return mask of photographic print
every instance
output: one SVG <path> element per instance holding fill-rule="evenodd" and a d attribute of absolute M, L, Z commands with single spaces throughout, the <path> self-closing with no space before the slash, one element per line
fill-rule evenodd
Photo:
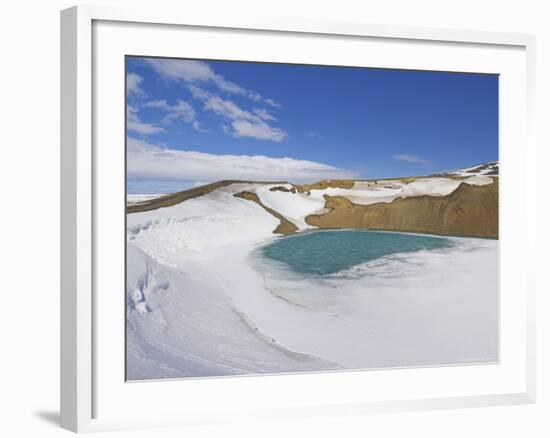
<path fill-rule="evenodd" d="M 498 268 L 499 250 L 498 75 L 356 67 L 126 56 L 126 292 L 126 340 L 126 379 L 131 380 L 207 377 L 495 363 L 499 360 Z"/>

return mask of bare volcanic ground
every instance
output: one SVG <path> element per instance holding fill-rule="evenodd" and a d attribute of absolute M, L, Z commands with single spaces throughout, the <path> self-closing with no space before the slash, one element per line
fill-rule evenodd
<path fill-rule="evenodd" d="M 498 238 L 498 178 L 492 177 L 493 183 L 481 186 L 471 185 L 462 182 L 457 189 L 449 195 L 440 197 L 426 195 L 404 198 L 398 198 L 389 203 L 382 202 L 369 205 L 358 205 L 343 196 L 333 196 L 325 195 L 326 203 L 325 207 L 331 210 L 327 213 L 309 215 L 305 221 L 310 225 L 321 228 L 365 228 L 392 231 L 403 231 L 438 234 Z"/>
<path fill-rule="evenodd" d="M 290 234 L 309 228 L 365 228 L 379 230 L 494 238 L 498 238 L 498 207 L 499 177 L 492 174 L 498 171 L 498 163 L 490 163 L 492 167 L 484 165 L 452 173 L 423 177 L 411 177 L 361 181 L 349 180 L 325 180 L 310 184 L 295 185 L 285 182 L 261 182 L 226 180 L 127 205 L 127 213 L 140 213 L 174 206 L 195 198 L 207 198 L 226 192 L 237 198 L 255 203 L 267 213 L 279 221 L 279 225 L 273 229 L 273 234 Z"/>

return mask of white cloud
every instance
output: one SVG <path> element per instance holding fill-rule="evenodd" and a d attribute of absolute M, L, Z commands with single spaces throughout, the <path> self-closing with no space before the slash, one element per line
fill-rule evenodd
<path fill-rule="evenodd" d="M 411 163 L 421 164 L 425 165 L 429 165 L 431 163 L 428 161 L 416 156 L 405 154 L 399 154 L 394 156 L 394 160 L 395 159 L 399 161 L 403 161 Z"/>
<path fill-rule="evenodd" d="M 282 107 L 271 99 L 266 99 L 256 92 L 245 88 L 225 78 L 221 75 L 215 72 L 211 66 L 205 62 L 194 60 L 171 59 L 159 58 L 145 58 L 146 62 L 160 75 L 169 80 L 182 81 L 189 84 L 206 83 L 212 83 L 220 90 L 226 93 L 240 95 L 246 97 L 255 102 L 259 102 L 263 101 L 276 108 Z"/>
<path fill-rule="evenodd" d="M 173 59 L 157 58 L 149 58 L 144 60 L 160 74 L 170 79 L 180 79 L 187 82 L 204 81 L 212 80 L 215 76 L 215 73 L 207 63 L 201 61 Z"/>
<path fill-rule="evenodd" d="M 202 61 L 158 58 L 149 58 L 145 60 L 156 72 L 167 79 L 174 80 L 180 80 L 191 83 L 206 82 L 211 82 L 221 90 L 228 93 L 233 93 L 243 95 L 247 95 L 248 91 L 235 83 L 227 80 L 221 75 L 217 74 L 208 64 Z M 258 93 L 251 93 L 256 99 Z"/>
<path fill-rule="evenodd" d="M 208 132 L 209 132 L 208 129 L 203 126 L 203 124 L 196 120 L 192 122 L 192 126 L 196 131 L 205 133 Z"/>
<path fill-rule="evenodd" d="M 209 98 L 209 97 L 213 95 L 209 92 L 199 87 L 192 85 L 188 87 L 194 99 L 201 100 L 205 100 Z"/>
<path fill-rule="evenodd" d="M 232 129 L 233 127 L 232 135 L 236 137 L 249 137 L 277 142 L 281 142 L 286 139 L 287 135 L 284 131 L 278 128 L 271 127 L 263 122 L 252 122 L 248 120 L 236 120 L 231 123 Z"/>
<path fill-rule="evenodd" d="M 139 119 L 138 110 L 134 107 L 127 105 L 127 130 L 130 131 L 145 135 L 162 132 L 165 130 L 161 127 L 155 126 L 151 124 L 143 122 Z"/>
<path fill-rule="evenodd" d="M 276 121 L 277 119 L 266 110 L 262 108 L 255 108 L 253 111 L 257 116 L 266 121 Z"/>
<path fill-rule="evenodd" d="M 274 100 L 267 98 L 263 100 L 265 101 L 264 102 L 273 107 L 278 109 L 282 108 L 282 105 L 279 103 L 274 101 Z"/>
<path fill-rule="evenodd" d="M 242 109 L 233 102 L 228 100 L 225 100 L 217 96 L 211 96 L 206 99 L 204 104 L 204 108 L 213 112 L 219 115 L 233 120 L 246 119 L 250 120 L 254 119 L 258 119 L 258 117 L 251 113 L 247 111 Z"/>
<path fill-rule="evenodd" d="M 224 99 L 197 87 L 192 87 L 191 90 L 193 96 L 198 99 L 204 101 L 204 109 L 213 112 L 229 121 L 229 125 L 225 123 L 223 126 L 224 132 L 235 137 L 248 137 L 277 142 L 282 142 L 288 137 L 287 133 L 281 129 L 269 125 L 265 120 L 275 120 L 265 109 L 256 109 L 252 112 L 245 110 L 241 108 L 231 100 Z"/>
<path fill-rule="evenodd" d="M 149 108 L 154 108 L 158 109 L 167 110 L 171 107 L 170 106 L 165 99 L 158 99 L 156 100 L 152 100 L 147 102 L 142 106 Z"/>
<path fill-rule="evenodd" d="M 289 158 L 275 158 L 258 155 L 254 156 L 240 155 L 217 155 L 193 151 L 185 151 L 162 148 L 134 138 L 127 138 L 127 171 L 129 179 L 140 180 L 202 181 L 211 182 L 226 179 L 236 179 L 262 181 L 289 181 L 298 183 L 315 181 L 323 179 L 348 178 L 358 177 L 355 173 L 351 171 L 312 161 L 300 160 Z"/>
<path fill-rule="evenodd" d="M 165 118 L 166 120 L 170 121 L 176 119 L 180 119 L 189 124 L 194 123 L 196 116 L 196 114 L 192 106 L 187 102 L 182 100 L 178 100 L 176 104 L 172 106 L 168 109 L 168 113 Z"/>
<path fill-rule="evenodd" d="M 146 94 L 141 87 L 141 83 L 143 82 L 143 78 L 135 73 L 128 73 L 126 77 L 127 95 L 129 96 L 133 95 L 138 96 L 143 96 Z"/>
<path fill-rule="evenodd" d="M 145 103 L 143 106 L 147 108 L 154 108 L 167 112 L 163 119 L 163 124 L 169 124 L 177 120 L 182 120 L 186 123 L 192 125 L 194 129 L 201 132 L 205 131 L 196 119 L 196 112 L 189 102 L 182 100 L 178 100 L 175 105 L 171 105 L 164 99 L 159 100 L 153 100 Z"/>

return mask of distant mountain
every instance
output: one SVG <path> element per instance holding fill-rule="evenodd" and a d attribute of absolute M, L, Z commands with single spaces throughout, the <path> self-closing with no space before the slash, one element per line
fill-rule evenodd
<path fill-rule="evenodd" d="M 472 176 L 478 176 L 482 175 L 489 176 L 499 176 L 499 162 L 497 161 L 490 162 L 481 164 L 475 166 L 462 169 L 445 172 L 444 175 Z"/>

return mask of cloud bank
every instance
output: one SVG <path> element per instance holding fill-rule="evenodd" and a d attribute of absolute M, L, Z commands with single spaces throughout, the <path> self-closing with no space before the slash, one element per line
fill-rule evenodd
<path fill-rule="evenodd" d="M 127 179 L 141 180 L 188 181 L 211 182 L 226 179 L 253 180 L 258 181 L 288 181 L 298 183 L 311 182 L 323 179 L 352 178 L 359 177 L 355 172 L 312 161 L 289 158 L 275 158 L 259 155 L 252 156 L 244 155 L 218 155 L 192 151 L 186 151 L 162 148 L 144 141 L 129 137 L 127 141 Z"/>

